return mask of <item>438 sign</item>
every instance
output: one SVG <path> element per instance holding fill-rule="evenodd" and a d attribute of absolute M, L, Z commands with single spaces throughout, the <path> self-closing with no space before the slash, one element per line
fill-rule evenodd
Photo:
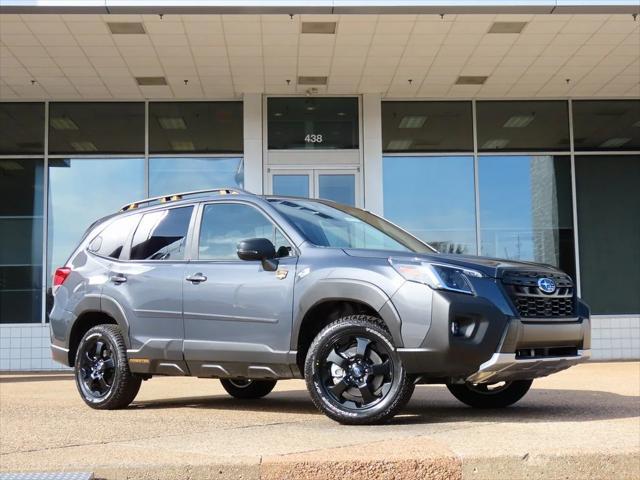
<path fill-rule="evenodd" d="M 307 134 L 304 138 L 305 143 L 322 143 L 323 141 L 323 135 L 321 134 Z"/>

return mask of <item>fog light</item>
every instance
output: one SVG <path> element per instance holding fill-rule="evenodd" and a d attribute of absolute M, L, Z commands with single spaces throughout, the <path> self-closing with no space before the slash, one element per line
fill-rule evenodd
<path fill-rule="evenodd" d="M 461 335 L 460 334 L 460 326 L 458 322 L 456 321 L 452 321 L 451 324 L 451 331 L 452 335 L 457 336 Z"/>

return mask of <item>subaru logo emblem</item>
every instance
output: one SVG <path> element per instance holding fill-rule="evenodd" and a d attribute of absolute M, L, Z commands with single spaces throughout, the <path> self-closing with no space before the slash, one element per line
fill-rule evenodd
<path fill-rule="evenodd" d="M 552 279 L 548 278 L 540 278 L 537 282 L 539 288 L 543 293 L 550 294 L 554 293 L 556 289 L 556 285 L 554 281 Z"/>

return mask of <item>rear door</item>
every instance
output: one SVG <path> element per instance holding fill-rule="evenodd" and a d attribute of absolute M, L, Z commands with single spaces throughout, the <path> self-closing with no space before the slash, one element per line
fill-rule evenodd
<path fill-rule="evenodd" d="M 132 236 L 130 247 L 123 257 L 127 260 L 113 262 L 103 293 L 104 301 L 114 300 L 124 311 L 129 323 L 129 336 L 131 344 L 128 357 L 167 361 L 160 369 L 165 373 L 184 374 L 182 351 L 184 335 L 184 325 L 182 317 L 182 292 L 187 256 L 188 233 L 194 210 L 193 205 L 154 210 L 143 214 Z"/>
<path fill-rule="evenodd" d="M 230 374 L 255 377 L 272 376 L 271 369 L 287 368 L 292 319 L 293 291 L 297 258 L 293 245 L 265 212 L 254 204 L 238 201 L 218 201 L 202 205 L 200 220 L 196 227 L 193 258 L 189 265 L 184 283 L 185 358 L 193 374 L 212 375 L 227 375 L 220 367 Z M 260 261 L 243 261 L 238 258 L 236 248 L 238 242 L 250 238 L 267 238 L 273 242 L 279 257 L 277 271 L 265 270 Z"/>

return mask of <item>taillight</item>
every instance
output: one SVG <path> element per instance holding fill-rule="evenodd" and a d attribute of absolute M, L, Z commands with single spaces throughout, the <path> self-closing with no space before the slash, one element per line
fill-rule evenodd
<path fill-rule="evenodd" d="M 53 281 L 53 287 L 61 286 L 64 283 L 68 276 L 71 272 L 71 268 L 65 267 L 59 267 L 61 268 L 57 268 L 54 274 Z"/>

